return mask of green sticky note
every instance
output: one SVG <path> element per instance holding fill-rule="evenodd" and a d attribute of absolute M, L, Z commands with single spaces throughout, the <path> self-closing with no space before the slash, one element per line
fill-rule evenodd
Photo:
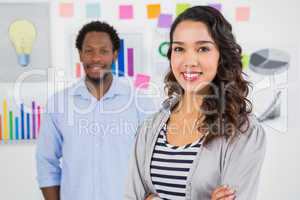
<path fill-rule="evenodd" d="M 250 56 L 245 54 L 243 54 L 242 57 L 242 65 L 244 70 L 248 68 L 250 59 Z"/>
<path fill-rule="evenodd" d="M 183 12 L 190 7 L 190 4 L 186 3 L 178 3 L 176 6 L 176 16 L 177 16 Z"/>
<path fill-rule="evenodd" d="M 98 3 L 88 3 L 86 6 L 86 17 L 89 18 L 99 18 L 100 16 L 100 4 Z"/>

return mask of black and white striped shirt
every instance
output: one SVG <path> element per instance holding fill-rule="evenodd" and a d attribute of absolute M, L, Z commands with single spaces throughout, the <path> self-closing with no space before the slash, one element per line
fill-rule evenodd
<path fill-rule="evenodd" d="M 168 200 L 184 200 L 186 195 L 186 191 L 187 179 L 189 171 L 200 147 L 202 143 L 202 138 L 197 141 L 193 143 L 182 146 L 175 146 L 168 144 L 166 135 L 167 129 L 166 123 L 160 132 L 157 140 L 155 146 L 154 151 L 152 155 L 151 168 L 151 176 L 152 182 L 157 192 L 162 199 Z"/>

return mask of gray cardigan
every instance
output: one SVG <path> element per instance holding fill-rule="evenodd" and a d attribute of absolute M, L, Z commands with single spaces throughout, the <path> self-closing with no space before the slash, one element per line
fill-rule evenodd
<path fill-rule="evenodd" d="M 266 141 L 265 133 L 262 127 L 253 115 L 250 118 L 250 126 L 246 133 L 240 134 L 234 140 L 230 142 L 223 137 L 216 138 L 206 145 L 202 145 L 192 166 L 187 180 L 186 195 L 186 200 L 210 200 L 212 191 L 217 187 L 221 185 L 227 185 L 236 190 L 236 200 L 252 200 L 256 199 L 260 172 L 265 155 Z M 171 103 L 167 103 L 160 111 L 147 120 L 139 127 L 132 157 L 129 166 L 129 172 L 125 189 L 124 200 L 144 200 L 149 193 L 157 195 L 151 180 L 150 171 L 150 166 L 152 154 L 159 132 L 170 116 Z M 157 197 L 154 199 L 161 199 Z"/>

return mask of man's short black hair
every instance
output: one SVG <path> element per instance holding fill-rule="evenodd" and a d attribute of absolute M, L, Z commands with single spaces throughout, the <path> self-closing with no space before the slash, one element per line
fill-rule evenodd
<path fill-rule="evenodd" d="M 97 21 L 93 21 L 89 23 L 84 25 L 78 33 L 76 40 L 76 47 L 80 52 L 82 49 L 82 47 L 84 39 L 86 34 L 90 32 L 103 32 L 107 33 L 110 36 L 112 44 L 113 44 L 113 51 L 119 50 L 120 43 L 120 39 L 118 35 L 116 30 L 110 25 L 104 22 Z"/>

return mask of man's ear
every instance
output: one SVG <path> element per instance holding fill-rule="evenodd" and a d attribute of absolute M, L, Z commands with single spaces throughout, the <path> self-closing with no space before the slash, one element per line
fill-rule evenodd
<path fill-rule="evenodd" d="M 115 62 L 118 56 L 118 51 L 116 49 L 113 53 L 113 59 Z"/>
<path fill-rule="evenodd" d="M 79 57 L 81 62 L 82 62 L 82 50 L 78 50 Z"/>

